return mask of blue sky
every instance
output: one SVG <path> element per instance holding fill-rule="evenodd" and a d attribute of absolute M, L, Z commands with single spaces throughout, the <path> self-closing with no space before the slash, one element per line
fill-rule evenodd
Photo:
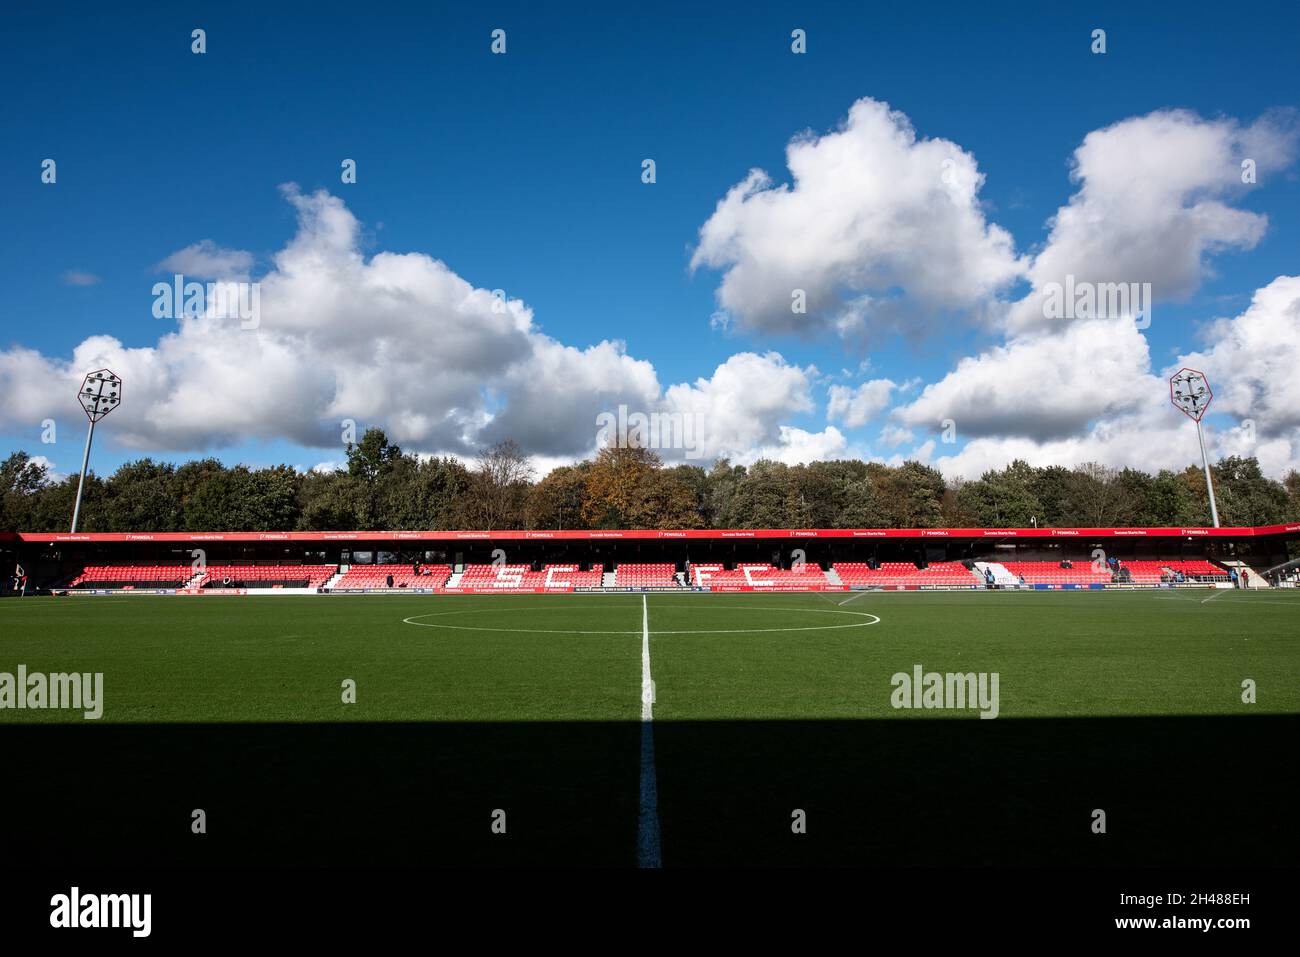
<path fill-rule="evenodd" d="M 690 265 L 701 231 L 721 199 L 756 167 L 787 183 L 786 146 L 795 135 L 832 133 L 864 96 L 904 114 L 918 138 L 952 141 L 983 174 L 974 209 L 1012 237 L 1016 256 L 1033 257 L 1047 244 L 1052 218 L 1081 188 L 1070 176 L 1072 156 L 1089 133 L 1172 108 L 1248 131 L 1262 117 L 1276 118 L 1279 157 L 1257 187 L 1217 197 L 1233 209 L 1267 216 L 1267 228 L 1247 242 L 1211 235 L 1194 275 L 1157 304 L 1157 320 L 1145 332 L 1152 378 L 1181 356 L 1212 351 L 1198 332 L 1209 319 L 1239 317 L 1274 279 L 1300 273 L 1300 184 L 1285 133 L 1300 96 L 1294 45 L 1300 14 L 1290 8 L 1091 4 L 1056 10 L 1045 5 L 761 4 L 604 9 L 597 5 L 282 4 L 140 4 L 125 13 L 83 3 L 9 11 L 0 44 L 5 149 L 0 152 L 0 269 L 6 290 L 0 383 L 34 395 L 0 417 L 0 446 L 42 454 L 64 473 L 78 467 L 83 428 L 71 396 L 33 382 L 31 355 L 64 375 L 80 342 L 111 335 L 126 349 L 151 349 L 177 325 L 150 315 L 159 263 L 200 241 L 251 254 L 256 280 L 303 228 L 303 213 L 280 189 L 292 182 L 306 198 L 327 190 L 356 221 L 359 253 L 426 254 L 477 289 L 501 289 L 531 310 L 531 330 L 577 350 L 620 339 L 628 357 L 652 365 L 660 389 L 711 377 L 735 355 L 780 353 L 782 367 L 806 370 L 780 408 L 739 424 L 715 410 L 728 435 L 717 448 L 737 458 L 799 452 L 780 437 L 781 426 L 843 439 L 806 445 L 823 453 L 923 457 L 961 473 L 1022 452 L 1050 461 L 1087 457 L 1128 465 L 1152 420 L 1104 403 L 1069 427 L 992 418 L 974 428 L 983 448 L 961 459 L 965 435 L 951 449 L 924 447 L 932 432 L 898 410 L 972 358 L 1023 334 L 1003 323 L 971 321 L 969 304 L 937 321 L 909 305 L 901 325 L 841 336 L 827 330 L 832 317 L 793 332 L 756 319 L 711 324 L 726 266 Z M 139 421 L 120 435 L 108 419 L 94 457 L 100 472 L 144 453 L 177 460 L 212 453 L 229 462 L 313 464 L 342 458 L 320 427 L 193 429 L 192 442 Z M 1257 419 L 1273 472 L 1299 458 L 1285 396 L 1254 382 L 1214 423 L 1224 435 L 1245 418 Z M 828 418 L 828 388 L 886 379 L 900 387 L 864 421 Z M 537 371 L 482 376 L 483 413 L 538 398 L 511 376 L 538 378 Z M 173 370 L 169 381 L 150 382 L 136 416 L 215 386 Z M 406 445 L 428 451 L 464 451 L 493 430 L 475 431 L 460 449 L 408 422 Z M 542 431 L 521 436 L 544 464 L 573 455 Z M 1033 288 L 1024 277 L 988 291 L 987 300 L 1010 304 Z M 1241 377 L 1251 354 L 1218 355 L 1219 375 Z M 1098 455 L 1098 422 L 1131 434 Z M 892 423 L 914 437 L 886 448 L 878 433 Z M 601 397 L 650 394 L 626 384 L 593 389 Z M 1199 184 L 1172 201 L 1188 206 L 1216 191 Z M 59 422 L 59 442 L 40 444 L 44 417 Z M 507 30 L 507 55 L 491 55 L 489 33 Z M 342 159 L 358 161 L 357 183 L 339 183 Z M 807 30 L 808 53 L 791 54 L 790 31 Z M 842 299 L 864 292 L 841 276 L 830 283 Z M 206 29 L 208 52 L 192 54 L 190 30 Z M 57 160 L 57 184 L 40 182 L 42 159 Z M 1106 30 L 1106 54 L 1089 51 L 1094 27 Z M 642 159 L 655 159 L 657 182 L 641 183 Z M 1278 334 L 1285 338 L 1289 299 L 1280 295 Z M 358 420 L 404 432 L 376 411 Z M 913 289 L 898 283 L 883 292 L 907 300 Z M 705 390 L 690 405 L 730 400 Z M 124 419 L 133 400 L 133 376 L 126 376 Z M 279 406 L 269 401 L 257 415 L 275 420 Z M 1105 364 L 1084 349 L 1077 362 Z"/>

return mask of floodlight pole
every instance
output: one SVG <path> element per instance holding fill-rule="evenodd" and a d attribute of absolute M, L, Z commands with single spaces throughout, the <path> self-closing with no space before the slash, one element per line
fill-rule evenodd
<path fill-rule="evenodd" d="M 1216 528 L 1220 527 L 1220 523 L 1212 480 L 1211 470 L 1208 461 L 1208 457 L 1204 441 L 1201 423 L 1197 418 L 1196 424 L 1200 448 L 1202 455 L 1204 472 L 1206 481 L 1213 525 Z"/>
<path fill-rule="evenodd" d="M 92 444 L 95 425 L 95 418 L 90 418 L 88 433 L 83 455 L 83 459 L 70 532 L 76 534 L 84 486 L 88 465 L 89 456 Z"/>
<path fill-rule="evenodd" d="M 1218 529 L 1220 523 L 1201 421 L 1214 397 L 1207 377 L 1200 371 L 1184 367 L 1169 379 L 1171 403 L 1195 422 L 1207 488 L 1213 526 Z"/>
<path fill-rule="evenodd" d="M 78 393 L 78 399 L 89 420 L 89 426 L 72 519 L 71 532 L 77 532 L 80 510 L 87 472 L 95 425 L 98 420 L 113 411 L 120 403 L 122 381 L 111 370 L 101 369 L 87 374 Z"/>

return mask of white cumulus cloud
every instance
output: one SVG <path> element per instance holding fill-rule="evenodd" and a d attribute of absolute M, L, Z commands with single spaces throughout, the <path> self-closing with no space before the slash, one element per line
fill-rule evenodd
<path fill-rule="evenodd" d="M 256 281 L 260 284 L 260 320 L 254 329 L 208 315 L 161 321 L 154 345 L 129 346 L 110 334 L 90 336 L 74 346 L 69 356 L 49 356 L 19 345 L 0 352 L 0 389 L 10 398 L 0 409 L 0 424 L 29 427 L 47 417 L 80 415 L 73 396 L 86 370 L 107 366 L 123 378 L 123 401 L 106 428 L 106 439 L 135 450 L 157 453 L 219 449 L 257 440 L 286 440 L 311 448 L 341 448 L 345 422 L 382 426 L 393 440 L 414 451 L 472 457 L 480 447 L 512 438 L 546 467 L 593 452 L 601 412 L 691 413 L 698 418 L 698 458 L 727 454 L 744 461 L 768 453 L 786 458 L 835 452 L 844 442 L 836 429 L 811 434 L 790 426 L 792 418 L 814 411 L 811 390 L 816 370 L 790 364 L 776 352 L 735 354 L 705 376 L 664 389 L 651 362 L 628 355 L 622 342 L 607 340 L 579 349 L 538 329 L 531 310 L 522 300 L 501 298 L 464 280 L 443 262 L 423 253 L 382 251 L 368 257 L 360 251 L 360 224 L 340 199 L 324 191 L 308 194 L 288 185 L 282 194 L 297 212 L 297 231 Z M 227 279 L 252 266 L 252 257 L 198 242 L 162 264 L 197 276 Z M 664 458 L 680 459 L 687 449 L 668 448 Z M 317 469 L 340 460 L 337 452 Z"/>
<path fill-rule="evenodd" d="M 831 421 L 840 421 L 849 428 L 858 428 L 864 425 L 889 405 L 897 383 L 887 379 L 873 379 L 854 388 L 834 384 L 829 388 L 828 417 Z"/>
<path fill-rule="evenodd" d="M 223 248 L 210 240 L 204 240 L 170 254 L 156 266 L 156 271 L 182 274 L 197 279 L 246 279 L 255 261 L 253 255 L 246 251 Z"/>
<path fill-rule="evenodd" d="M 1090 132 L 1073 154 L 1071 174 L 1079 189 L 1054 216 L 1046 245 L 1034 259 L 1028 275 L 1034 290 L 1010 310 L 1011 328 L 1020 330 L 1044 323 L 1043 295 L 1049 283 L 1065 284 L 1067 275 L 1089 283 L 1149 283 L 1156 301 L 1182 299 L 1197 289 L 1211 269 L 1209 257 L 1216 252 L 1253 249 L 1267 229 L 1267 216 L 1231 206 L 1259 185 L 1243 183 L 1242 161 L 1253 161 L 1257 180 L 1291 163 L 1295 150 L 1294 129 L 1285 115 L 1269 115 L 1247 126 L 1231 119 L 1206 120 L 1186 110 L 1161 110 Z"/>
<path fill-rule="evenodd" d="M 1024 271 L 1008 232 L 986 221 L 977 196 L 984 179 L 972 155 L 949 140 L 919 138 L 907 117 L 879 101 L 865 97 L 853 104 L 841 128 L 819 137 L 809 134 L 794 139 L 787 147 L 787 163 L 794 182 L 778 184 L 764 171 L 755 169 L 729 191 L 701 228 L 691 267 L 707 266 L 725 271 L 716 295 L 720 309 L 743 328 L 766 332 L 819 332 L 829 328 L 854 338 L 880 327 L 905 330 L 936 315 L 979 308 Z M 796 289 L 806 295 L 806 315 L 793 309 Z"/>

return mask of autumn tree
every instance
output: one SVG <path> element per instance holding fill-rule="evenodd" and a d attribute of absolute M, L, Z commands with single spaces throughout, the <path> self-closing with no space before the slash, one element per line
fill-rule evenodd
<path fill-rule="evenodd" d="M 1097 463 L 1084 463 L 1072 470 L 1068 479 L 1062 521 L 1066 526 L 1093 527 L 1102 527 L 1122 524 L 1120 516 L 1132 506 L 1125 499 L 1125 489 L 1117 482 L 1117 470 Z"/>
<path fill-rule="evenodd" d="M 175 531 L 181 526 L 181 503 L 175 487 L 176 469 L 172 464 L 157 462 L 149 458 L 124 463 L 107 481 L 104 531 L 133 531 L 139 529 L 151 529 L 161 531 Z"/>
<path fill-rule="evenodd" d="M 346 449 L 347 471 L 350 476 L 369 482 L 375 482 L 387 475 L 402 458 L 402 451 L 400 447 L 390 443 L 383 429 L 373 427 L 367 429 L 359 443 L 348 443 Z"/>
<path fill-rule="evenodd" d="M 1044 510 L 1037 494 L 1040 477 L 1038 471 L 1024 461 L 1017 459 L 1004 469 L 986 471 L 979 480 L 964 483 L 958 496 L 958 504 L 976 526 L 996 528 L 1015 528 L 1028 527 L 1039 519 Z"/>
<path fill-rule="evenodd" d="M 731 499 L 737 487 L 747 474 L 745 467 L 737 465 L 733 466 L 728 458 L 720 458 L 714 462 L 707 475 L 708 483 L 706 492 L 701 499 L 701 512 L 706 524 L 713 527 L 725 527 L 725 517 L 729 511 Z"/>
<path fill-rule="evenodd" d="M 876 485 L 884 527 L 913 528 L 938 527 L 942 517 L 941 507 L 942 495 L 946 487 L 943 477 L 936 469 L 914 461 L 907 461 L 896 469 L 874 463 L 868 465 Z"/>
<path fill-rule="evenodd" d="M 1285 476 L 1282 483 L 1287 496 L 1286 521 L 1295 521 L 1300 520 L 1300 472 L 1292 469 Z"/>
<path fill-rule="evenodd" d="M 1212 466 L 1217 501 L 1222 524 L 1250 526 L 1274 524 L 1284 521 L 1287 513 L 1288 496 L 1285 487 L 1263 475 L 1257 459 L 1231 456 Z"/>
<path fill-rule="evenodd" d="M 946 482 L 936 469 L 915 461 L 896 466 L 853 460 L 825 461 L 792 466 L 764 459 L 747 468 L 719 458 L 707 470 L 691 463 L 665 467 L 655 451 L 633 447 L 601 449 L 593 460 L 559 467 L 536 483 L 530 460 L 514 442 L 504 442 L 482 451 L 472 469 L 454 458 L 410 454 L 390 442 L 382 429 L 369 429 L 358 443 L 347 448 L 347 467 L 303 473 L 289 465 L 227 467 L 212 457 L 176 465 L 147 458 L 126 462 L 107 479 L 88 474 L 82 504 L 82 527 L 88 531 L 331 530 L 567 528 L 742 528 L 1019 527 L 1036 520 L 1040 526 L 1183 526 L 1209 523 L 1209 506 L 1201 467 L 1151 474 L 1136 468 L 1115 469 L 1096 464 L 1035 468 L 1020 459 L 971 481 Z M 56 532 L 68 528 L 78 476 L 51 482 L 47 468 L 22 451 L 0 461 L 0 529 Z M 1212 466 L 1219 507 L 1225 525 L 1264 525 L 1300 519 L 1300 473 L 1291 471 L 1281 483 L 1265 476 L 1256 459 L 1232 456 Z"/>
<path fill-rule="evenodd" d="M 18 530 L 32 527 L 33 512 L 37 494 L 49 484 L 48 467 L 33 461 L 26 452 L 16 451 L 0 463 L 0 530 Z"/>
<path fill-rule="evenodd" d="M 582 511 L 583 520 L 590 528 L 647 528 L 670 529 L 698 527 L 701 522 L 698 510 L 698 500 L 689 486 L 671 472 L 662 469 L 662 461 L 654 450 L 636 446 L 609 446 L 599 451 L 586 476 L 586 489 Z"/>
<path fill-rule="evenodd" d="M 535 471 L 530 460 L 517 443 L 507 440 L 480 451 L 472 474 L 471 499 L 467 509 L 469 516 L 476 521 L 476 527 L 486 529 L 505 529 L 522 527 L 527 496 Z"/>
<path fill-rule="evenodd" d="M 527 527 L 539 529 L 579 529 L 588 528 L 583 507 L 587 494 L 587 479 L 592 466 L 585 462 L 575 466 L 563 466 L 555 468 L 529 491 L 526 509 Z"/>
<path fill-rule="evenodd" d="M 768 460 L 759 460 L 749 467 L 744 477 L 736 485 L 723 516 L 724 527 L 750 529 L 787 527 L 793 489 L 789 467 L 782 463 Z"/>

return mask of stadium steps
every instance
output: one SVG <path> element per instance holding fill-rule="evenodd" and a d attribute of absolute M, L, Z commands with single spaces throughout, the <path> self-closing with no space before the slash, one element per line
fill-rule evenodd
<path fill-rule="evenodd" d="M 975 562 L 974 566 L 978 573 L 973 576 L 981 581 L 985 581 L 985 570 L 991 570 L 994 578 L 994 584 L 1000 586 L 1019 586 L 1019 578 L 1014 575 L 1002 564 L 991 562 Z"/>
<path fill-rule="evenodd" d="M 843 583 L 837 570 L 833 566 L 824 572 L 826 578 L 829 583 L 836 586 L 842 586 Z"/>
<path fill-rule="evenodd" d="M 616 571 L 612 572 L 604 572 L 602 576 L 602 580 L 601 584 L 603 588 L 611 588 L 615 586 Z"/>
<path fill-rule="evenodd" d="M 1239 560 L 1222 560 L 1217 563 L 1229 569 L 1236 568 L 1240 576 L 1244 569 L 1249 575 L 1247 588 L 1252 589 L 1270 587 L 1262 575 L 1254 568 Z"/>
<path fill-rule="evenodd" d="M 1252 589 L 1259 588 L 1267 588 L 1271 587 L 1266 580 L 1254 567 L 1243 565 L 1250 574 L 1249 583 L 1247 587 Z"/>
<path fill-rule="evenodd" d="M 461 566 L 462 570 L 453 572 L 445 584 L 444 588 L 459 588 L 461 580 L 464 574 L 463 566 Z"/>
<path fill-rule="evenodd" d="M 327 590 L 332 590 L 352 566 L 348 565 L 340 565 L 332 576 L 321 586 Z"/>

